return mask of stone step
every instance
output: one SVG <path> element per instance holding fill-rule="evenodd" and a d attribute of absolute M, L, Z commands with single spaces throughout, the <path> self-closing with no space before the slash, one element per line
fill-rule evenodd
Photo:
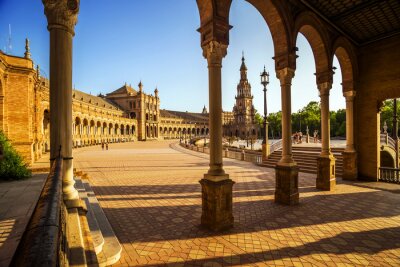
<path fill-rule="evenodd" d="M 95 216 L 98 223 L 99 228 L 103 236 L 104 240 L 104 244 L 101 252 L 97 255 L 100 266 L 108 266 L 113 264 L 117 262 L 120 258 L 122 250 L 122 247 L 111 226 L 92 189 L 88 181 L 84 179 L 83 184 L 89 200 L 90 206 Z"/>
<path fill-rule="evenodd" d="M 104 239 L 100 229 L 95 215 L 92 209 L 91 208 L 89 200 L 84 186 L 82 181 L 79 177 L 75 177 L 75 188 L 78 190 L 80 199 L 84 201 L 88 210 L 86 215 L 92 238 L 95 251 L 96 254 L 98 254 L 102 251 L 104 243 Z"/>
<path fill-rule="evenodd" d="M 120 258 L 122 250 L 122 247 L 113 230 L 93 191 L 88 181 L 84 179 L 76 178 L 76 187 L 78 190 L 81 198 L 85 201 L 88 210 L 87 215 L 88 222 L 94 245 L 98 261 L 100 266 L 108 266 L 117 262 Z"/>
<path fill-rule="evenodd" d="M 319 156 L 320 152 L 320 148 L 316 147 L 293 147 L 293 160 L 298 163 L 299 171 L 307 173 L 312 173 L 317 174 L 317 160 Z M 343 158 L 341 152 L 344 150 L 340 148 L 335 148 L 337 149 L 332 149 L 333 154 L 336 160 L 335 165 L 336 172 L 336 176 L 341 177 L 343 172 Z M 281 155 L 282 151 L 279 150 L 272 153 L 267 160 L 259 165 L 271 168 L 275 168 L 277 162 L 281 159 Z"/>

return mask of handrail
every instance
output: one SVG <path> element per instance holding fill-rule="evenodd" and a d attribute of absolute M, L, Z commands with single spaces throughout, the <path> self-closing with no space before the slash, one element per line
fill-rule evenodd
<path fill-rule="evenodd" d="M 277 140 L 279 141 L 273 143 L 273 144 L 270 145 L 270 154 L 271 154 L 276 151 L 282 148 L 282 139 Z"/>
<path fill-rule="evenodd" d="M 64 261 L 62 252 L 64 251 L 63 243 L 65 242 L 63 234 L 65 231 L 65 216 L 63 207 L 62 190 L 62 175 L 63 161 L 60 155 L 52 164 L 51 169 L 29 222 L 25 230 L 10 266 L 62 266 Z"/>
<path fill-rule="evenodd" d="M 395 149 L 396 145 L 395 146 L 396 142 L 392 137 L 387 134 L 383 133 L 384 134 L 380 134 L 380 140 L 381 144 L 383 143 L 394 149 Z"/>

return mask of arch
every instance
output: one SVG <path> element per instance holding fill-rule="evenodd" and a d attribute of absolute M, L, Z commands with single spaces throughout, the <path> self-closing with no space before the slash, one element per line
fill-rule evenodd
<path fill-rule="evenodd" d="M 132 134 L 133 136 L 135 133 L 135 125 L 133 125 L 131 126 Z"/>
<path fill-rule="evenodd" d="M 91 121 L 90 119 L 90 124 L 89 133 L 90 135 L 94 134 L 94 129 L 95 123 L 93 119 Z"/>
<path fill-rule="evenodd" d="M 395 168 L 395 161 L 396 155 L 394 150 L 387 147 L 382 147 L 381 151 L 380 152 L 380 166 L 382 167 L 386 167 Z"/>
<path fill-rule="evenodd" d="M 79 117 L 75 117 L 74 124 L 74 134 L 76 135 L 80 135 L 81 133 L 81 119 Z M 43 125 L 44 127 L 44 122 Z M 46 110 L 45 111 L 46 113 Z M 48 110 L 47 111 L 48 113 Z"/>
<path fill-rule="evenodd" d="M 105 134 L 106 132 L 107 127 L 107 123 L 105 122 L 103 122 L 102 127 L 102 134 Z"/>
<path fill-rule="evenodd" d="M 274 51 L 276 63 L 276 69 L 280 69 L 286 67 L 290 67 L 286 63 L 295 63 L 289 59 L 284 57 L 281 59 L 282 56 L 287 55 L 292 53 L 295 42 L 293 42 L 289 33 L 289 26 L 288 26 L 293 19 L 290 17 L 290 12 L 285 12 L 281 6 L 283 1 L 266 0 L 262 1 L 256 0 L 245 0 L 249 3 L 259 12 L 264 19 L 266 23 L 271 34 L 274 47 Z M 282 61 L 283 58 L 286 61 Z"/>
<path fill-rule="evenodd" d="M 328 34 L 325 29 L 321 26 L 324 25 L 320 19 L 312 12 L 307 11 L 303 12 L 296 18 L 294 32 L 294 40 L 297 41 L 298 33 L 301 33 L 307 40 L 311 47 L 314 56 L 316 73 L 323 73 L 332 70 L 332 63 L 333 57 L 328 53 L 329 49 L 329 38 Z"/>
<path fill-rule="evenodd" d="M 277 57 L 285 55 L 290 51 L 291 43 L 290 36 L 287 25 L 291 20 L 288 16 L 289 12 L 284 12 L 282 6 L 281 1 L 267 0 L 263 1 L 255 0 L 245 0 L 249 3 L 259 12 L 264 19 L 271 33 L 274 46 L 274 53 Z M 210 34 L 206 30 L 202 36 L 202 41 L 207 41 L 212 38 L 221 39 L 227 38 L 228 34 L 223 32 L 223 37 L 217 32 L 224 31 L 229 32 L 229 16 L 232 0 L 197 0 L 197 4 L 199 12 L 201 24 L 200 32 L 203 33 L 202 28 L 208 26 L 212 20 L 220 22 L 215 25 L 224 25 L 222 26 L 212 26 L 215 27 L 219 27 L 219 31 L 215 30 Z M 278 60 L 277 65 L 277 69 L 286 67 L 286 63 Z M 222 40 L 228 43 L 228 40 Z"/>
<path fill-rule="evenodd" d="M 114 134 L 113 129 L 113 125 L 110 121 L 109 125 L 108 130 L 109 128 L 109 135 L 110 135 Z"/>
<path fill-rule="evenodd" d="M 343 37 L 339 37 L 334 42 L 332 51 L 333 53 L 331 56 L 333 61 L 333 57 L 335 54 L 337 58 L 340 65 L 342 77 L 342 84 L 343 92 L 351 90 L 357 90 L 354 87 L 354 81 L 356 80 L 355 76 L 356 76 L 358 72 L 357 57 L 353 46 L 347 39 Z"/>

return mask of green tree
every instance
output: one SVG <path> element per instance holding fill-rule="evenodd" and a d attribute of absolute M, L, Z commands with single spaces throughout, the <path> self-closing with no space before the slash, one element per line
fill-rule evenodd
<path fill-rule="evenodd" d="M 388 128 L 387 132 L 388 132 L 390 136 L 392 134 L 393 124 L 393 107 L 394 109 L 393 103 L 393 99 L 388 99 L 390 100 L 385 100 L 381 109 L 380 116 L 381 131 L 383 132 L 383 128 L 385 121 L 386 121 Z M 400 103 L 398 100 L 397 109 L 397 114 L 400 115 Z"/>
<path fill-rule="evenodd" d="M 13 180 L 26 178 L 31 176 L 31 172 L 27 168 L 26 164 L 24 163 L 22 158 L 11 145 L 10 141 L 6 137 L 2 131 L 0 131 L 0 146 L 3 152 L 3 158 L 0 162 L 0 180 Z"/>
<path fill-rule="evenodd" d="M 281 125 L 282 115 L 281 111 L 275 113 L 271 113 L 267 116 L 267 120 L 269 124 L 269 136 L 274 139 L 279 138 L 281 138 Z"/>

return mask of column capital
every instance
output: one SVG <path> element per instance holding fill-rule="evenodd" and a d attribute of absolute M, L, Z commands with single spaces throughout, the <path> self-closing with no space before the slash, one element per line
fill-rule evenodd
<path fill-rule="evenodd" d="M 289 68 L 285 68 L 277 70 L 276 71 L 276 76 L 280 81 L 281 85 L 290 84 L 292 80 L 295 75 L 295 69 Z"/>
<path fill-rule="evenodd" d="M 203 56 L 207 59 L 209 66 L 212 65 L 217 65 L 221 66 L 223 57 L 225 57 L 227 53 L 227 49 L 228 45 L 227 44 L 223 44 L 219 42 L 215 41 L 211 41 L 206 44 L 202 46 L 203 52 Z"/>
<path fill-rule="evenodd" d="M 343 92 L 343 96 L 345 97 L 346 101 L 350 101 L 349 102 L 353 101 L 356 95 L 356 91 L 353 90 L 349 91 Z"/>
<path fill-rule="evenodd" d="M 325 70 L 327 71 L 322 71 L 315 73 L 316 77 L 316 82 L 317 84 L 326 83 L 333 83 L 333 79 L 334 71 L 332 70 Z"/>
<path fill-rule="evenodd" d="M 44 7 L 44 12 L 47 18 L 48 24 L 48 30 L 51 30 L 53 28 L 60 28 L 65 30 L 69 32 L 74 36 L 74 28 L 77 22 L 77 17 L 79 10 L 80 0 L 42 0 Z"/>
<path fill-rule="evenodd" d="M 296 67 L 296 60 L 298 56 L 296 55 L 296 51 L 299 50 L 295 47 L 292 47 L 294 48 L 290 51 L 287 51 L 283 53 L 279 54 L 275 54 L 273 58 L 275 61 L 275 67 L 276 71 L 287 68 L 294 69 L 295 71 Z"/>
<path fill-rule="evenodd" d="M 332 82 L 321 82 L 323 83 L 318 83 L 317 86 L 319 91 L 319 95 L 322 96 L 327 96 L 325 95 L 329 96 L 329 92 L 332 87 Z"/>

